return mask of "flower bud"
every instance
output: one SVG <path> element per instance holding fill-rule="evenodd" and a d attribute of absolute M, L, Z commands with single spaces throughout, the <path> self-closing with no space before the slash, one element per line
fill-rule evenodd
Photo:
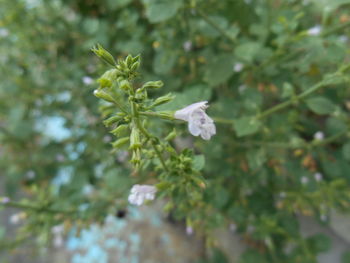
<path fill-rule="evenodd" d="M 96 55 L 107 63 L 111 65 L 111 66 L 115 66 L 116 64 L 116 62 L 111 54 L 107 51 L 99 44 L 96 45 L 96 46 L 91 49 Z"/>
<path fill-rule="evenodd" d="M 130 85 L 129 81 L 125 80 L 122 80 L 119 84 L 119 86 L 122 90 L 127 91 L 131 89 L 131 85 Z"/>
<path fill-rule="evenodd" d="M 136 149 L 133 151 L 132 158 L 130 161 L 132 163 L 136 165 L 137 167 L 140 164 L 141 160 L 141 154 L 140 149 Z"/>
<path fill-rule="evenodd" d="M 115 123 L 119 122 L 123 117 L 121 116 L 113 116 L 107 119 L 108 120 L 103 121 L 104 125 L 108 127 L 109 126 L 110 126 Z"/>
<path fill-rule="evenodd" d="M 147 88 L 152 89 L 161 88 L 164 84 L 163 82 L 159 80 L 160 81 L 150 81 L 145 83 L 142 87 L 143 88 Z"/>
<path fill-rule="evenodd" d="M 125 134 L 128 129 L 128 125 L 126 124 L 122 124 L 124 125 L 120 125 L 116 128 L 111 131 L 110 132 L 116 136 L 120 137 L 121 136 Z"/>
<path fill-rule="evenodd" d="M 174 128 L 173 131 L 170 132 L 165 138 L 166 141 L 170 141 L 174 139 L 177 135 L 176 131 Z"/>
<path fill-rule="evenodd" d="M 174 117 L 174 112 L 172 111 L 157 111 L 156 113 L 160 118 L 168 120 L 172 120 L 176 119 Z"/>
<path fill-rule="evenodd" d="M 140 66 L 140 62 L 138 61 L 134 63 L 133 63 L 130 69 L 132 72 L 136 71 L 139 67 Z"/>
<path fill-rule="evenodd" d="M 125 145 L 129 142 L 129 137 L 125 137 L 121 138 L 112 143 L 113 148 L 120 148 Z"/>
<path fill-rule="evenodd" d="M 128 68 L 132 68 L 131 67 L 133 63 L 133 59 L 131 55 L 129 54 L 126 58 L 125 60 L 128 67 Z"/>
<path fill-rule="evenodd" d="M 100 85 L 101 88 L 107 88 L 112 86 L 112 82 L 109 80 L 104 78 L 100 78 L 97 80 Z"/>
<path fill-rule="evenodd" d="M 95 89 L 97 90 L 94 90 L 94 95 L 99 98 L 109 102 L 114 102 L 114 99 L 107 93 L 99 89 Z"/>
<path fill-rule="evenodd" d="M 141 147 L 140 134 L 139 130 L 137 130 L 139 129 L 134 127 L 131 132 L 130 139 L 130 145 L 129 149 L 137 149 Z"/>
<path fill-rule="evenodd" d="M 152 107 L 158 106 L 169 102 L 174 99 L 174 96 L 170 93 L 166 95 L 161 97 L 157 98 L 151 106 Z"/>

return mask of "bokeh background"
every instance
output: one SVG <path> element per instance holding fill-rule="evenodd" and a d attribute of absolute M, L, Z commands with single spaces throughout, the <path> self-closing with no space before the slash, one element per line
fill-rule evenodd
<path fill-rule="evenodd" d="M 249 118 L 312 87 L 349 62 L 350 0 L 236 0 L 232 1 L 198 0 L 0 0 L 0 185 L 3 205 L 8 198 L 33 207 L 4 208 L 1 212 L 0 245 L 2 262 L 106 262 L 212 262 L 333 262 L 350 263 L 350 222 L 349 212 L 350 152 L 349 126 L 350 92 L 346 73 L 334 79 L 306 100 L 296 100 L 290 107 L 272 114 L 261 122 L 250 125 Z M 162 212 L 164 200 L 140 209 L 124 204 L 133 179 L 127 150 L 111 154 L 112 136 L 102 124 L 98 99 L 93 96 L 98 77 L 108 68 L 89 50 L 98 42 L 117 58 L 141 54 L 141 80 L 162 80 L 166 86 L 153 94 L 159 96 L 171 91 L 177 98 L 159 109 L 175 110 L 194 102 L 206 100 L 210 102 L 209 115 L 217 119 L 217 135 L 208 143 L 188 135 L 184 124 L 175 126 L 181 133 L 174 143 L 179 148 L 192 147 L 205 161 L 203 172 L 210 185 L 205 191 L 205 200 L 218 211 L 203 219 L 209 233 L 201 233 L 186 228 L 184 219 Z M 173 123 L 155 123 L 159 132 L 172 130 Z M 59 218 L 47 208 L 74 212 Z M 205 246 L 209 234 L 210 246 Z"/>

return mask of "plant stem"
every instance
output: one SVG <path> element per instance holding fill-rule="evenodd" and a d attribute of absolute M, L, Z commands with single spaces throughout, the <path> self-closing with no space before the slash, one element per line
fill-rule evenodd
<path fill-rule="evenodd" d="M 153 148 L 157 155 L 157 156 L 161 163 L 165 171 L 169 171 L 169 170 L 162 155 L 159 150 L 158 151 L 156 140 L 155 142 L 155 137 L 148 132 L 142 125 L 140 122 L 139 114 L 146 113 L 144 112 L 138 112 L 135 101 L 130 103 L 132 103 L 132 107 L 133 115 L 135 122 L 135 124 L 143 135 L 152 142 L 151 143 L 151 144 Z M 142 115 L 146 115 L 148 114 L 144 114 Z"/>
<path fill-rule="evenodd" d="M 58 214 L 70 214 L 76 212 L 74 211 L 68 211 L 53 209 L 43 206 L 37 206 L 26 204 L 19 202 L 10 201 L 10 202 L 5 203 L 1 203 L 0 205 L 7 207 L 17 208 L 21 209 L 30 210 L 38 212 L 42 212 Z"/>

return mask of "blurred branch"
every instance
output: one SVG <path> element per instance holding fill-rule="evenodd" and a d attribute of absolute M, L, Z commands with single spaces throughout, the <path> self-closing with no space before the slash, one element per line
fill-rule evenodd
<path fill-rule="evenodd" d="M 21 202 L 17 202 L 12 201 L 5 203 L 0 203 L 0 206 L 16 208 L 27 210 L 32 210 L 32 211 L 48 213 L 61 214 L 70 214 L 76 212 L 75 210 L 62 210 L 54 209 L 44 206 L 38 206 L 27 204 Z"/>
<path fill-rule="evenodd" d="M 254 146 L 258 146 L 276 148 L 297 149 L 303 148 L 306 149 L 310 149 L 322 146 L 333 143 L 334 142 L 338 139 L 347 134 L 348 130 L 344 130 L 334 135 L 329 137 L 322 140 L 315 140 L 311 142 L 305 142 L 300 144 L 294 145 L 289 142 L 274 142 L 256 141 L 238 142 L 234 142 L 235 145 L 248 148 Z"/>

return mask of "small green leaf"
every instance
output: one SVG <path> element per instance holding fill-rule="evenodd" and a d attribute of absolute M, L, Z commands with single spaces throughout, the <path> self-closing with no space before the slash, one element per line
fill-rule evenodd
<path fill-rule="evenodd" d="M 182 0 L 144 0 L 143 2 L 145 3 L 146 9 L 146 15 L 150 22 L 152 23 L 156 23 L 161 22 L 167 20 L 176 15 L 176 14 L 178 10 L 182 6 L 183 2 Z"/>
<path fill-rule="evenodd" d="M 233 64 L 233 56 L 230 54 L 223 54 L 216 57 L 207 65 L 204 77 L 204 79 L 208 84 L 210 86 L 215 86 L 217 85 L 225 82 L 232 76 L 233 72 L 232 68 Z"/>
<path fill-rule="evenodd" d="M 236 132 L 238 137 L 240 137 L 253 134 L 259 130 L 261 126 L 261 122 L 258 120 L 254 118 L 250 117 L 244 117 L 234 120 L 234 128 Z"/>
<path fill-rule="evenodd" d="M 306 100 L 306 103 L 309 109 L 315 113 L 318 114 L 323 115 L 332 113 L 335 109 L 335 105 L 328 99 L 324 97 L 316 97 Z"/>
<path fill-rule="evenodd" d="M 205 165 L 205 159 L 204 155 L 196 155 L 195 157 L 194 155 L 193 164 L 193 169 L 199 171 L 203 169 Z"/>
<path fill-rule="evenodd" d="M 261 48 L 261 44 L 256 42 L 249 42 L 240 45 L 236 47 L 235 51 L 235 55 L 242 60 L 249 63 L 253 62 L 253 61 L 259 53 Z"/>

